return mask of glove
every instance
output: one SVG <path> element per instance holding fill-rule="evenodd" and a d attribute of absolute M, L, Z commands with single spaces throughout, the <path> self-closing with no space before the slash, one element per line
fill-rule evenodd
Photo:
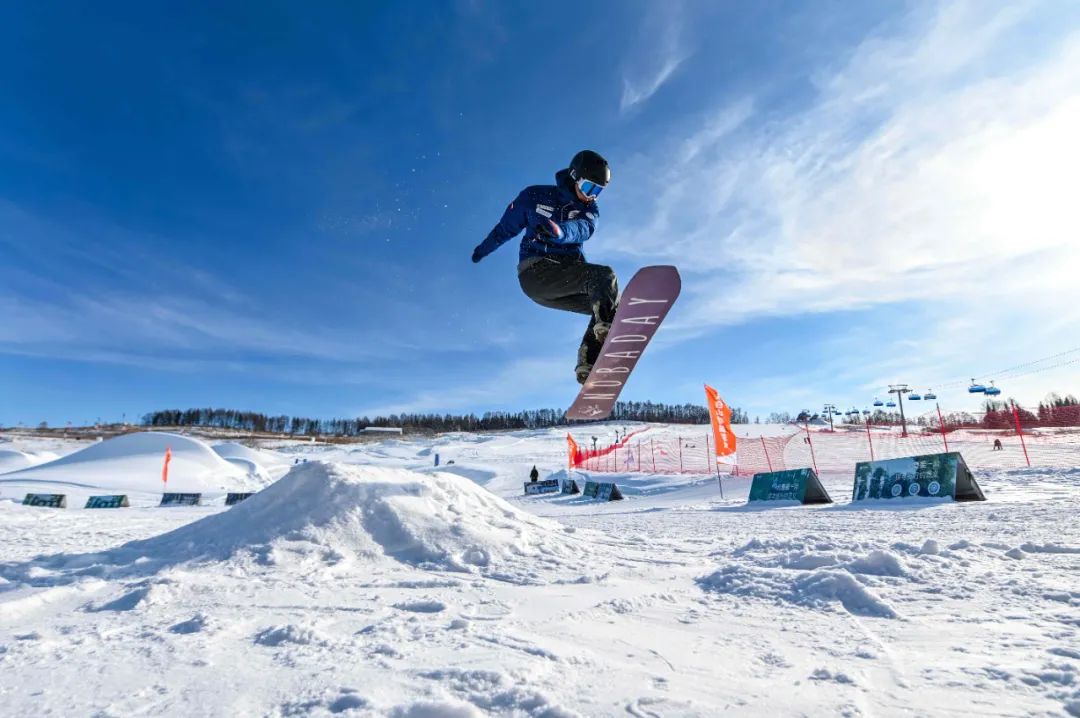
<path fill-rule="evenodd" d="M 481 247 L 477 246 L 473 251 L 471 259 L 473 263 L 477 263 L 485 256 L 481 252 Z"/>
<path fill-rule="evenodd" d="M 537 224 L 535 228 L 538 236 L 547 239 L 561 239 L 564 234 L 560 226 L 552 220 L 546 219 Z"/>

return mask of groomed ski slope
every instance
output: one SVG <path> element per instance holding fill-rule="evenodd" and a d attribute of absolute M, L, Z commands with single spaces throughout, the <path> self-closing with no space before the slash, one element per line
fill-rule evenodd
<path fill-rule="evenodd" d="M 544 477 L 565 469 L 565 432 L 533 431 L 332 447 L 284 442 L 272 447 L 287 461 L 306 460 L 242 505 L 102 511 L 33 509 L 0 499 L 0 707 L 5 715 L 118 715 L 597 716 L 838 715 L 1080 715 L 1080 468 L 977 471 L 987 502 L 849 505 L 851 475 L 824 475 L 836 506 L 746 508 L 747 479 L 725 479 L 722 500 L 714 477 L 614 475 L 628 499 L 603 505 L 578 497 L 521 497 L 522 485 L 534 463 Z M 16 440 L 3 448 L 34 453 Z"/>

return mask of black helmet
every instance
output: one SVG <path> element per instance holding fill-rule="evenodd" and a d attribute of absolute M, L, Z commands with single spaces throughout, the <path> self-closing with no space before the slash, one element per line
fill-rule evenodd
<path fill-rule="evenodd" d="M 569 168 L 570 177 L 576 182 L 586 180 L 605 187 L 610 182 L 610 171 L 607 161 L 599 154 L 590 150 L 584 150 L 577 153 L 571 161 Z"/>

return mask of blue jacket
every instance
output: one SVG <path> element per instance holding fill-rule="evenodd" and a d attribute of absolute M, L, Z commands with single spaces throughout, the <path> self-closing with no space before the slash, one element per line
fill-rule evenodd
<path fill-rule="evenodd" d="M 595 229 L 599 214 L 596 202 L 583 203 L 578 198 L 566 169 L 557 172 L 555 185 L 538 185 L 526 187 L 508 206 L 499 222 L 477 248 L 478 259 L 486 256 L 525 229 L 525 234 L 520 244 L 519 261 L 532 257 L 547 256 L 574 256 L 583 259 L 582 244 L 591 237 Z M 558 238 L 543 236 L 537 233 L 537 226 L 549 220 L 556 222 L 563 234 Z"/>

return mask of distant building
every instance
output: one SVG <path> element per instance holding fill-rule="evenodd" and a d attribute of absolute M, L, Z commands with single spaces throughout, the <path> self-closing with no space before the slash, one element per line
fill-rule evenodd
<path fill-rule="evenodd" d="M 361 430 L 361 433 L 374 434 L 395 434 L 399 435 L 403 434 L 403 429 L 396 427 L 366 427 Z"/>

